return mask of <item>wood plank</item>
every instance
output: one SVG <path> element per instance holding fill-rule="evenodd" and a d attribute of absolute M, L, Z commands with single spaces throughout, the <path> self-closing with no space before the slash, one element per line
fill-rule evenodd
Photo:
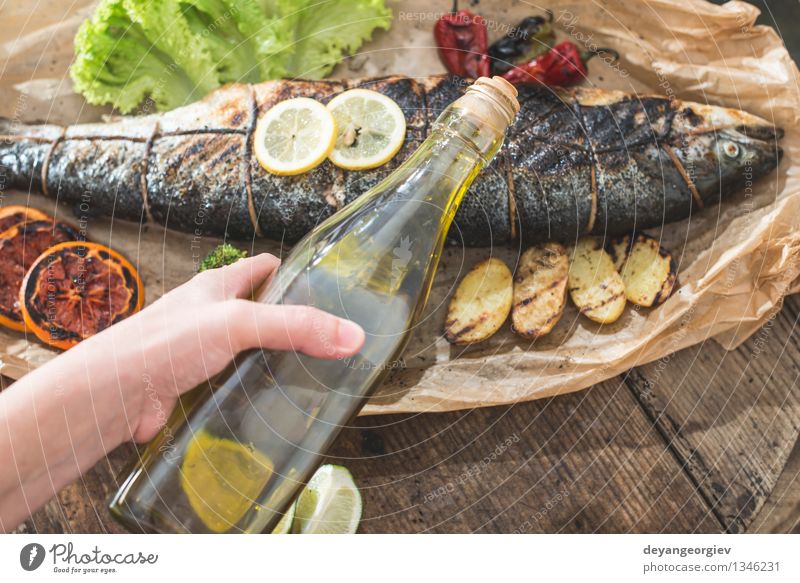
<path fill-rule="evenodd" d="M 79 480 L 63 489 L 58 495 L 17 528 L 16 532 L 59 533 L 127 533 L 109 514 L 107 507 L 108 497 L 119 487 L 118 478 L 125 477 L 120 474 L 136 456 L 136 449 L 131 443 L 118 448 L 84 474 Z"/>
<path fill-rule="evenodd" d="M 748 532 L 755 533 L 777 533 L 784 534 L 791 533 L 800 534 L 800 438 L 796 444 L 785 467 L 776 485 L 762 509 L 750 525 Z"/>
<path fill-rule="evenodd" d="M 623 383 L 609 381 L 584 392 L 518 405 L 435 415 L 370 417 L 357 420 L 354 428 L 346 429 L 335 446 L 330 461 L 349 466 L 362 490 L 365 502 L 362 532 L 718 532 L 721 528 Z"/>
<path fill-rule="evenodd" d="M 800 301 L 794 297 L 789 299 L 782 311 L 735 351 L 726 351 L 712 340 L 634 370 L 624 378 L 674 453 L 728 532 L 744 532 L 772 490 L 798 437 L 800 425 L 800 352 L 794 334 L 800 312 Z"/>

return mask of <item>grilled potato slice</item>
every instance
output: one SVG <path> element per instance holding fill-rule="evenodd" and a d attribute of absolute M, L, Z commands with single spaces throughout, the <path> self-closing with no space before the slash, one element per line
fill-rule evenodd
<path fill-rule="evenodd" d="M 641 234 L 635 237 L 625 261 L 620 271 L 625 287 L 627 299 L 634 304 L 644 307 L 656 306 L 664 302 L 670 295 L 674 287 L 677 277 L 677 269 L 670 253 L 663 249 L 654 238 Z"/>
<path fill-rule="evenodd" d="M 464 277 L 459 284 L 449 304 L 445 327 L 445 337 L 451 343 L 461 345 L 483 341 L 492 336 L 503 324 L 507 318 L 512 304 L 513 284 L 511 272 L 504 262 L 494 257 L 476 264 Z"/>
<path fill-rule="evenodd" d="M 626 297 L 624 283 L 611 257 L 597 240 L 587 237 L 579 240 L 573 249 L 569 269 L 569 280 L 568 285 L 571 298 L 581 312 L 595 322 L 607 324 L 612 323 L 620 317 L 626 304 Z"/>
<path fill-rule="evenodd" d="M 607 249 L 614 263 L 616 269 L 621 275 L 622 268 L 629 254 L 631 246 L 631 235 L 624 235 L 624 236 L 613 238 L 610 242 Z"/>
<path fill-rule="evenodd" d="M 563 312 L 566 303 L 569 266 L 569 261 L 566 248 L 559 243 L 545 243 L 527 249 L 522 255 L 514 281 L 512 319 L 512 330 L 523 337 L 534 339 L 548 334 L 558 322 Z"/>

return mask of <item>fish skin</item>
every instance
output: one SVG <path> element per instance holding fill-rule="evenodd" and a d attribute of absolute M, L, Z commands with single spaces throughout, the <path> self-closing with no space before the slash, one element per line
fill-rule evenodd
<path fill-rule="evenodd" d="M 48 162 L 46 193 L 56 193 L 70 202 L 77 217 L 84 213 L 95 215 L 94 207 L 99 206 L 103 214 L 130 221 L 140 221 L 142 217 L 142 202 L 141 184 L 145 166 L 146 143 L 123 139 L 104 140 L 100 148 L 94 139 L 81 139 L 60 140 L 53 149 Z M 109 210 L 106 203 L 109 198 L 112 205 Z"/>
<path fill-rule="evenodd" d="M 246 135 L 238 133 L 214 133 L 170 136 L 155 140 L 151 147 L 150 157 L 147 167 L 147 192 L 148 210 L 154 221 L 176 230 L 199 234 L 221 234 L 228 231 L 230 236 L 238 238 L 250 238 L 254 232 L 247 203 L 246 168 L 243 164 L 246 141 Z M 213 177 L 213 189 L 207 188 L 209 177 Z"/>
<path fill-rule="evenodd" d="M 149 220 L 189 233 L 245 239 L 260 235 L 290 243 L 378 183 L 409 156 L 427 136 L 440 112 L 463 93 L 465 81 L 446 77 L 410 78 L 394 76 L 352 81 L 271 81 L 255 85 L 229 85 L 193 104 L 162 114 L 117 118 L 105 123 L 61 127 L 50 125 L 27 126 L 0 119 L 0 187 L 39 191 L 73 205 L 79 216 L 103 215 L 135 221 Z M 507 133 L 505 146 L 475 181 L 459 209 L 448 238 L 451 243 L 478 247 L 520 240 L 525 244 L 549 240 L 570 242 L 585 234 L 617 235 L 685 218 L 702 206 L 714 204 L 744 186 L 744 172 L 749 167 L 751 180 L 775 169 L 782 153 L 777 144 L 783 131 L 745 112 L 652 96 L 640 96 L 590 89 L 567 91 L 531 86 L 519 88 L 520 114 Z M 280 177 L 264 172 L 253 155 L 251 142 L 257 119 L 272 106 L 291 97 L 312 97 L 325 103 L 338 93 L 353 87 L 374 89 L 397 101 L 407 118 L 407 140 L 396 157 L 378 169 L 350 172 L 325 163 L 301 176 Z"/>

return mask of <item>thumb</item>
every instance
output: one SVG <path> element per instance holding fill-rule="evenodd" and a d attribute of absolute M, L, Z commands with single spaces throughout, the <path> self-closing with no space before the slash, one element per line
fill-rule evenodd
<path fill-rule="evenodd" d="M 244 300 L 233 300 L 234 307 L 231 328 L 234 332 L 231 336 L 236 352 L 252 348 L 263 348 L 275 350 L 289 350 L 303 353 L 313 357 L 328 359 L 342 358 L 351 356 L 360 350 L 365 340 L 365 333 L 358 324 L 309 306 L 295 305 L 273 305 Z"/>

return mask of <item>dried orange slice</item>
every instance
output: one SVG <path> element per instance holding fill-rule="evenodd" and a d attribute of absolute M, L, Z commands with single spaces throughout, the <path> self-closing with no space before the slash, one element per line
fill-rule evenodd
<path fill-rule="evenodd" d="M 58 348 L 67 349 L 140 310 L 144 302 L 144 287 L 136 270 L 130 262 L 117 252 L 101 244 L 75 241 L 58 244 L 41 254 L 26 275 L 19 293 L 19 302 L 26 327 L 45 343 Z"/>
<path fill-rule="evenodd" d="M 78 240 L 79 236 L 78 230 L 67 224 L 45 220 L 37 221 L 21 222 L 0 234 L 0 325 L 15 330 L 23 331 L 25 326 L 19 307 L 19 293 L 21 284 L 29 268 L 46 249 L 61 242 Z"/>
<path fill-rule="evenodd" d="M 4 232 L 10 228 L 30 221 L 53 220 L 49 215 L 37 209 L 20 205 L 12 205 L 0 208 L 0 233 Z"/>

